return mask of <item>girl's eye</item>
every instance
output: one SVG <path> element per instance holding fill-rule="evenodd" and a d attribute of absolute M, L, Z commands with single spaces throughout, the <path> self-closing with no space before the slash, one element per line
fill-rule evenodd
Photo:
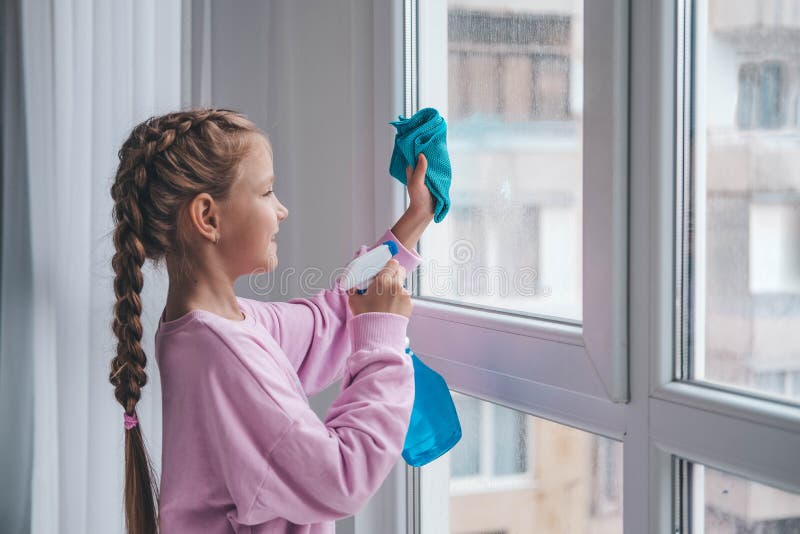
<path fill-rule="evenodd" d="M 261 196 L 266 196 L 270 195 L 273 191 L 269 191 L 263 195 Z"/>

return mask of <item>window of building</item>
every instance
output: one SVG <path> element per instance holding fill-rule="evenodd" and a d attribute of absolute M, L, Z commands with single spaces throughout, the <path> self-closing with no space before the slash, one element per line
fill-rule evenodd
<path fill-rule="evenodd" d="M 783 201 L 773 202 L 765 202 L 751 201 L 749 208 L 750 213 L 749 222 L 750 226 L 749 239 L 749 286 L 752 293 L 800 294 L 800 229 L 800 203 Z"/>
<path fill-rule="evenodd" d="M 759 88 L 759 125 L 763 128 L 780 128 L 785 122 L 784 89 L 784 68 L 782 64 L 775 62 L 769 62 L 761 65 L 760 71 Z"/>
<path fill-rule="evenodd" d="M 742 129 L 775 129 L 784 126 L 787 122 L 787 96 L 785 77 L 786 66 L 781 62 L 770 61 L 759 63 L 744 63 L 739 66 L 737 100 L 737 126 Z"/>
<path fill-rule="evenodd" d="M 570 95 L 570 77 L 573 18 L 565 15 L 499 11 L 458 7 L 448 9 L 448 44 L 450 79 L 449 116 L 451 121 L 467 119 L 473 116 L 519 123 L 546 120 L 571 120 Z"/>
<path fill-rule="evenodd" d="M 737 98 L 738 102 L 737 109 L 737 123 L 740 129 L 748 129 L 756 127 L 756 109 L 759 69 L 757 64 L 751 63 L 746 63 L 741 65 L 739 69 Z"/>
<path fill-rule="evenodd" d="M 468 480 L 460 485 L 461 491 L 469 491 L 470 486 L 477 491 L 497 483 L 501 477 L 524 475 L 528 480 L 532 480 L 533 473 L 529 468 L 530 438 L 529 418 L 526 414 L 455 392 L 453 396 L 462 426 L 462 442 L 451 454 L 451 478 Z M 524 481 L 517 476 L 516 481 Z"/>

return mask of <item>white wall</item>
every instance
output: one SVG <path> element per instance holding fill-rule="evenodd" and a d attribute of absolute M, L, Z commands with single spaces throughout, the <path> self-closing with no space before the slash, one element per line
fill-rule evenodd
<path fill-rule="evenodd" d="M 277 194 L 291 214 L 282 224 L 278 249 L 280 264 L 276 273 L 292 268 L 298 272 L 290 277 L 289 291 L 276 291 L 268 297 L 283 300 L 297 296 L 309 296 L 320 283 L 301 292 L 298 282 L 299 272 L 308 267 L 318 267 L 327 274 L 346 263 L 361 243 L 371 244 L 384 229 L 374 229 L 372 165 L 373 161 L 372 124 L 372 4 L 365 0 L 328 2 L 317 0 L 259 2 L 248 0 L 234 3 L 211 3 L 211 103 L 215 106 L 237 109 L 250 117 L 269 135 L 274 145 Z M 237 282 L 238 294 L 255 293 L 244 278 Z M 202 8 L 202 2 L 195 2 L 192 9 Z"/>

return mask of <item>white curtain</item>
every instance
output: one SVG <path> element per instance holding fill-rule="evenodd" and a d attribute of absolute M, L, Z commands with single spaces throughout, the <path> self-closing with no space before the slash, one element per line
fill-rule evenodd
<path fill-rule="evenodd" d="M 188 0 L 8 0 L 3 2 L 2 185 L 2 263 L 0 267 L 0 453 L 2 473 L 0 520 L 2 532 L 43 534 L 122 532 L 123 414 L 108 380 L 109 364 L 116 346 L 111 329 L 114 299 L 111 260 L 113 253 L 110 189 L 118 160 L 117 151 L 132 127 L 149 116 L 204 103 L 208 77 L 206 46 L 208 4 L 195 4 L 191 15 Z M 153 351 L 153 333 L 166 296 L 166 274 L 153 271 L 148 261 L 145 265 L 143 299 L 143 346 L 148 359 L 146 370 L 150 379 L 137 408 L 152 459 L 160 473 L 161 417 L 160 384 Z"/>

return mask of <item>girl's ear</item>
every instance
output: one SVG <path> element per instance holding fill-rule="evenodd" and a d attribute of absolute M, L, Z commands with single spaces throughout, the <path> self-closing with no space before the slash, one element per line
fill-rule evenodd
<path fill-rule="evenodd" d="M 190 202 L 188 210 L 189 218 L 190 222 L 194 229 L 209 240 L 214 241 L 215 237 L 219 232 L 219 226 L 220 222 L 219 215 L 219 207 L 212 197 L 206 193 L 200 193 Z"/>

